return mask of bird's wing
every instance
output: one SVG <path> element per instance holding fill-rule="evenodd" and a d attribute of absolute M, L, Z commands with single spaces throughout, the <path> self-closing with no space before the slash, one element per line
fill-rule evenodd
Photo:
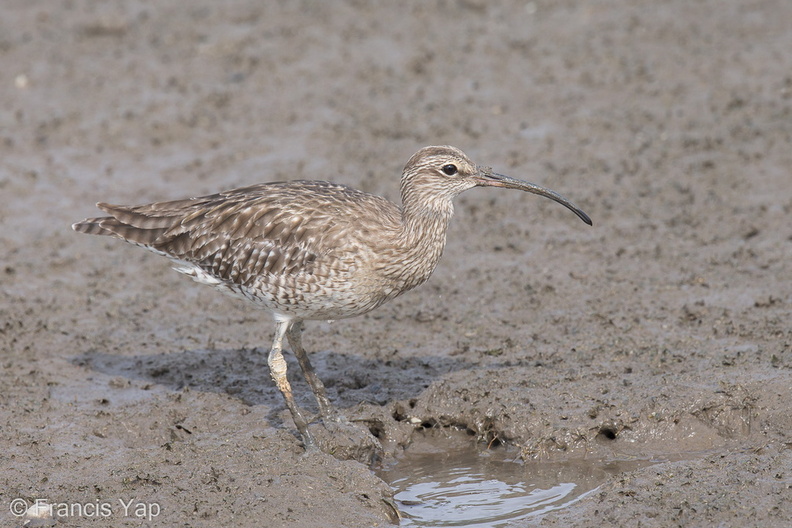
<path fill-rule="evenodd" d="M 113 235 L 180 261 L 194 264 L 219 279 L 245 285 L 265 274 L 284 275 L 295 273 L 331 274 L 341 264 L 337 249 L 341 239 L 355 229 L 362 208 L 372 199 L 380 209 L 386 209 L 385 218 L 396 216 L 397 208 L 386 200 L 337 184 L 304 181 L 296 182 L 263 184 L 198 198 L 128 207 L 103 204 L 98 204 L 110 217 L 90 219 L 75 225 L 76 230 L 87 233 Z"/>

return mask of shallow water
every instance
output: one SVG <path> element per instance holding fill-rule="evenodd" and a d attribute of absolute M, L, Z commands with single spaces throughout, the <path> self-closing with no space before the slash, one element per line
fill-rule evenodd
<path fill-rule="evenodd" d="M 500 527 L 530 524 L 548 512 L 568 507 L 586 495 L 593 492 L 615 474 L 660 462 L 663 460 L 582 460 L 563 462 L 521 462 L 516 451 L 501 449 L 484 450 L 472 444 L 464 446 L 455 446 L 441 452 L 419 449 L 417 453 L 410 453 L 379 475 L 394 488 L 396 503 L 402 515 L 401 527 L 431 526 Z"/>

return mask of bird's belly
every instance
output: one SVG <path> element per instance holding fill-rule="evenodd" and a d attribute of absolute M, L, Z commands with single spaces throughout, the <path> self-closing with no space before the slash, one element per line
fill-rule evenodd
<path fill-rule="evenodd" d="M 386 282 L 362 273 L 341 273 L 322 277 L 315 274 L 299 273 L 283 275 L 266 274 L 247 284 L 240 284 L 220 278 L 193 264 L 180 262 L 180 266 L 173 269 L 191 277 L 197 282 L 213 286 L 221 292 L 252 303 L 262 309 L 284 315 L 306 320 L 325 320 L 346 318 L 364 314 L 396 296 L 400 291 Z"/>

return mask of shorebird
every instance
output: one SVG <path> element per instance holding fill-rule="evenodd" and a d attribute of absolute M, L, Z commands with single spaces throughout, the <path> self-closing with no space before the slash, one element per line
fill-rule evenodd
<path fill-rule="evenodd" d="M 546 197 L 567 207 L 589 226 L 593 223 L 583 211 L 558 193 L 528 182 L 495 173 L 490 167 L 477 166 L 461 150 L 450 146 L 428 146 L 413 155 L 404 168 L 400 181 L 401 205 L 343 185 L 322 181 L 295 181 L 263 183 L 206 196 L 126 207 L 98 202 L 97 207 L 111 216 L 87 219 L 72 226 L 77 232 L 116 237 L 172 259 L 175 270 L 197 281 L 246 300 L 274 314 L 275 334 L 268 358 L 268 367 L 308 451 L 317 447 L 303 411 L 296 405 L 287 374 L 287 365 L 282 354 L 284 336 L 288 341 L 317 400 L 321 421 L 344 420 L 329 402 L 323 383 L 315 373 L 301 341 L 304 320 L 337 320 L 362 315 L 426 281 L 435 269 L 446 243 L 446 232 L 454 211 L 453 198 L 474 187 L 497 187 L 520 190 Z"/>

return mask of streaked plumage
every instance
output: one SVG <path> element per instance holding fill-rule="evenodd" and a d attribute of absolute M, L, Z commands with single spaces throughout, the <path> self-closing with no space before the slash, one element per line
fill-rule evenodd
<path fill-rule="evenodd" d="M 318 400 L 324 420 L 335 415 L 299 341 L 302 320 L 339 319 L 363 314 L 429 279 L 445 247 L 447 226 L 453 214 L 453 197 L 474 186 L 493 186 L 519 189 L 549 197 L 569 208 L 590 225 L 590 218 L 561 196 L 532 184 L 495 174 L 489 168 L 476 166 L 457 148 L 446 146 L 423 148 L 407 162 L 401 180 L 402 206 L 343 185 L 319 181 L 297 181 L 260 184 L 202 197 L 136 206 L 96 205 L 111 216 L 88 219 L 72 225 L 77 232 L 117 237 L 173 259 L 176 270 L 201 282 L 250 301 L 274 314 L 278 326 L 269 365 L 307 446 L 314 445 L 306 423 L 292 399 L 280 350 L 283 335 L 287 335 Z"/>

